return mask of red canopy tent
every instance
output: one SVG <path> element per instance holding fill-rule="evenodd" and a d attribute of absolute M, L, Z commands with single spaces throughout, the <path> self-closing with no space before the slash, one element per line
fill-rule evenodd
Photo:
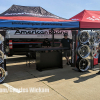
<path fill-rule="evenodd" d="M 80 28 L 90 28 L 88 29 L 92 28 L 92 29 L 96 28 L 100 28 L 100 11 L 84 10 L 83 11 L 76 15 L 71 18 L 70 19 L 70 20 L 79 21 L 80 23 Z"/>

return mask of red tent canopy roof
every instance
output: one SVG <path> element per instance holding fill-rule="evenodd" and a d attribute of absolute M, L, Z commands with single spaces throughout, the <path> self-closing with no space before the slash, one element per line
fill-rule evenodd
<path fill-rule="evenodd" d="M 70 19 L 70 20 L 79 21 L 80 21 L 80 28 L 100 28 L 100 11 L 84 10 L 83 11 L 76 15 L 71 18 Z"/>

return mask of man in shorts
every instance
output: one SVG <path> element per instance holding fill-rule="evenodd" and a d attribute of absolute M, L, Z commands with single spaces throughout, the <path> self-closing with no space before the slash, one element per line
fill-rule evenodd
<path fill-rule="evenodd" d="M 65 33 L 64 36 L 65 37 L 61 40 L 60 47 L 65 47 L 69 49 L 65 50 L 64 51 L 64 56 L 66 57 L 67 63 L 65 64 L 70 65 L 69 57 L 71 56 L 72 44 L 72 40 L 68 38 L 68 33 Z"/>

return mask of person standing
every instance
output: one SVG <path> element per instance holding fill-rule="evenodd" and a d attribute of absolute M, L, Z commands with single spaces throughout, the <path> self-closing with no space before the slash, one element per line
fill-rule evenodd
<path fill-rule="evenodd" d="M 68 38 L 68 33 L 65 33 L 64 36 L 65 37 L 61 40 L 60 47 L 65 47 L 69 49 L 65 50 L 64 51 L 64 55 L 67 61 L 67 63 L 65 64 L 70 65 L 71 64 L 69 60 L 70 55 L 71 57 L 72 44 L 72 40 Z"/>

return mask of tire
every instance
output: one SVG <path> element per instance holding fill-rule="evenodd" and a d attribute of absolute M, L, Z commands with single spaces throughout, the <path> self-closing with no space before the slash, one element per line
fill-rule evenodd
<path fill-rule="evenodd" d="M 100 36 L 100 32 L 96 31 L 95 34 L 95 43 L 99 43 L 99 39 L 98 36 Z"/>
<path fill-rule="evenodd" d="M 100 32 L 96 31 L 93 31 L 89 33 L 90 35 L 90 40 L 88 40 L 92 43 L 90 44 L 99 43 L 99 39 L 98 36 L 100 36 Z"/>
<path fill-rule="evenodd" d="M 97 47 L 93 46 L 90 47 L 91 51 L 91 56 L 94 57 L 97 52 Z"/>
<path fill-rule="evenodd" d="M 0 68 L 0 82 L 1 84 L 4 80 L 6 76 L 5 74 L 5 70 L 1 67 Z"/>
<path fill-rule="evenodd" d="M 77 36 L 78 42 L 79 40 L 81 44 L 84 44 L 88 42 L 90 37 L 89 33 L 86 31 L 80 31 L 80 32 Z"/>
<path fill-rule="evenodd" d="M 90 54 L 90 47 L 87 45 L 82 45 L 78 47 L 77 50 L 78 55 L 82 58 L 87 58 Z"/>
<path fill-rule="evenodd" d="M 88 59 L 85 59 L 79 58 L 76 63 L 76 67 L 80 70 L 79 71 L 83 72 L 88 70 L 90 66 L 90 61 L 89 63 Z"/>
<path fill-rule="evenodd" d="M 0 49 L 0 65 L 3 61 L 4 63 L 4 54 Z"/>

